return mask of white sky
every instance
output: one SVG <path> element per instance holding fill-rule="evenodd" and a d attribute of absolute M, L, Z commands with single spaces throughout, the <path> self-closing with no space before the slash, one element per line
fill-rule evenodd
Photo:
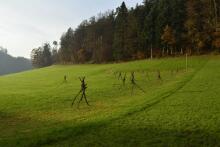
<path fill-rule="evenodd" d="M 0 0 L 0 45 L 8 49 L 9 54 L 16 56 L 22 56 L 30 58 L 30 53 L 32 49 L 37 47 L 41 45 L 46 42 L 52 43 L 55 40 L 59 41 L 62 34 L 64 32 L 70 27 L 75 28 L 80 24 L 82 20 L 87 19 L 94 15 L 96 16 L 99 12 L 103 12 L 114 9 L 119 6 L 120 6 L 123 0 Z M 134 6 L 138 3 L 141 4 L 144 0 L 124 0 L 128 7 Z"/>

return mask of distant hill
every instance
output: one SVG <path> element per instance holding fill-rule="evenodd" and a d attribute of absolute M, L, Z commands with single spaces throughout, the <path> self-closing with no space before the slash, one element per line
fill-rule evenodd
<path fill-rule="evenodd" d="M 11 73 L 15 73 L 23 71 L 32 69 L 32 65 L 31 61 L 25 58 L 21 57 L 13 57 L 7 54 L 8 53 L 1 50 L 0 51 L 0 75 L 3 75 Z"/>

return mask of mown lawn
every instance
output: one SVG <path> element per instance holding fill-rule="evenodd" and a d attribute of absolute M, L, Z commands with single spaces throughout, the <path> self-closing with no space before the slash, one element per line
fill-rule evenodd
<path fill-rule="evenodd" d="M 147 60 L 116 64 L 94 65 L 74 65 L 64 66 L 58 65 L 47 68 L 41 69 L 0 77 L 0 146 L 220 146 L 220 56 L 202 56 L 198 57 L 190 57 L 188 62 L 189 66 L 187 72 L 185 69 L 185 57 L 173 58 L 168 58 L 157 60 Z M 86 75 L 86 81 L 88 85 L 87 96 L 91 107 L 86 106 L 84 100 L 81 104 L 78 110 L 76 104 L 71 108 L 71 102 L 80 89 L 80 82 L 78 77 Z M 136 87 L 132 96 L 131 92 L 130 72 L 134 71 L 138 86 L 145 90 L 145 94 Z M 127 78 L 126 85 L 122 87 L 122 81 L 117 80 L 115 76 L 115 72 L 127 73 Z M 157 72 L 160 71 L 162 80 L 157 79 Z M 63 76 L 67 74 L 67 83 L 63 83 Z"/>

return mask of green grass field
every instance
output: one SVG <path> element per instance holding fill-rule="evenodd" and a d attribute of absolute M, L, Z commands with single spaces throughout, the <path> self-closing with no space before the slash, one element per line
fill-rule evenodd
<path fill-rule="evenodd" d="M 94 65 L 70 65 L 64 66 L 58 65 L 46 68 L 15 74 L 0 77 L 0 146 L 4 147 L 9 146 L 102 146 L 108 147 L 123 146 L 170 146 L 181 146 L 185 147 L 192 146 L 208 146 L 212 147 L 216 146 L 220 146 L 220 56 L 201 56 L 197 57 L 190 57 L 188 63 L 188 71 L 185 70 L 185 57 L 173 58 L 168 58 L 157 60 L 147 60 L 116 64 Z M 77 104 L 71 107 L 72 100 L 80 89 L 80 82 L 78 77 L 86 75 L 86 81 L 88 85 L 87 93 L 87 97 L 91 106 L 87 106 L 83 100 L 78 110 Z M 144 93 L 135 87 L 133 96 L 131 93 L 130 72 L 134 71 L 138 85 L 147 92 Z M 122 81 L 117 80 L 114 75 L 115 72 L 120 72 L 127 73 L 128 77 L 125 86 L 122 86 Z M 162 80 L 157 79 L 157 71 L 161 72 Z M 67 83 L 63 83 L 63 78 L 66 74 L 68 78 Z"/>

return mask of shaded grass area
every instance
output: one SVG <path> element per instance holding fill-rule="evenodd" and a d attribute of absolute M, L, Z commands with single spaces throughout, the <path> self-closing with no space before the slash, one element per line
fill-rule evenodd
<path fill-rule="evenodd" d="M 218 82 L 217 77 L 213 76 L 208 79 L 206 74 L 220 65 L 219 57 L 211 57 L 216 59 L 204 56 L 205 57 L 192 57 L 189 61 L 189 71 L 185 73 L 185 62 L 184 58 L 177 58 L 148 61 L 139 61 L 120 64 L 96 65 L 58 66 L 13 75 L 5 76 L 0 78 L 0 86 L 3 87 L 0 92 L 0 128 L 4 133 L 0 133 L 0 145 L 9 146 L 81 146 L 162 146 L 178 146 L 211 145 L 219 145 L 218 138 L 218 134 L 202 127 L 195 128 L 195 114 L 201 112 L 192 113 L 195 107 L 197 107 L 197 101 L 186 101 L 186 96 L 193 98 L 204 89 L 198 86 L 202 80 L 194 81 L 199 77 L 207 80 L 206 84 L 215 79 L 214 87 Z M 84 75 L 87 77 L 89 87 L 88 92 L 88 98 L 93 107 L 87 107 L 83 105 L 78 109 L 70 107 L 73 96 L 78 92 L 80 84 L 77 77 Z M 124 88 L 119 81 L 115 78 L 113 73 L 117 71 L 129 74 L 131 71 L 135 71 L 138 84 L 147 92 L 143 93 L 136 89 L 135 94 L 131 97 L 129 81 Z M 156 71 L 161 70 L 162 81 L 158 80 Z M 68 83 L 63 84 L 62 79 L 65 74 L 68 78 Z M 200 106 L 205 106 L 211 99 L 207 99 L 206 103 L 201 103 Z M 216 97 L 213 102 L 217 101 L 218 94 L 212 97 Z M 193 85 L 196 89 L 184 87 L 191 87 L 188 85 Z M 217 65 L 213 67 L 212 61 Z M 214 129 L 213 124 L 209 127 Z M 150 78 L 146 77 L 147 72 Z M 188 109 L 189 104 L 193 105 Z M 210 88 L 212 86 L 208 85 L 206 87 Z M 211 113 L 208 109 L 207 114 Z M 202 93 L 201 97 L 205 96 Z M 215 121 L 211 119 L 211 122 Z"/>

